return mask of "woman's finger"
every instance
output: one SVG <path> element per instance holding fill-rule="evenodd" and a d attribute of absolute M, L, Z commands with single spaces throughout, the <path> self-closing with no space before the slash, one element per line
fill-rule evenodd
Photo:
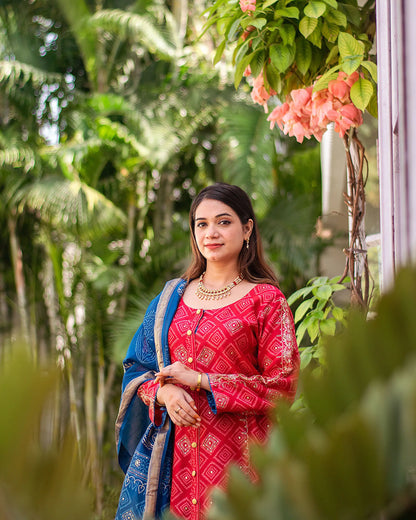
<path fill-rule="evenodd" d="M 180 422 L 182 425 L 187 426 L 197 426 L 200 424 L 200 420 L 199 416 L 192 415 L 188 413 L 185 409 L 181 408 L 176 412 L 177 411 L 174 412 L 176 417 Z"/>
<path fill-rule="evenodd" d="M 174 409 L 169 412 L 174 421 L 179 421 L 182 425 L 189 426 L 196 426 L 200 424 L 200 417 L 194 408 L 185 400 L 185 401 L 179 403 L 175 405 Z"/>

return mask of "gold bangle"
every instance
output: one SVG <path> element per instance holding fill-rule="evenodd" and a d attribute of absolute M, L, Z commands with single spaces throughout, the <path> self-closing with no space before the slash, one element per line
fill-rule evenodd
<path fill-rule="evenodd" d="M 201 388 L 202 377 L 202 373 L 200 372 L 199 371 L 197 380 L 196 391 L 198 391 L 199 392 Z"/>

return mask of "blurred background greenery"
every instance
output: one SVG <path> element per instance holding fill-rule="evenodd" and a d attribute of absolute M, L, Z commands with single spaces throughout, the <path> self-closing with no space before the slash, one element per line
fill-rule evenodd
<path fill-rule="evenodd" d="M 289 295 L 319 273 L 319 259 L 329 242 L 317 237 L 315 226 L 321 211 L 320 149 L 314 141 L 299 145 L 269 127 L 263 109 L 252 104 L 248 86 L 235 90 L 228 60 L 212 67 L 215 44 L 214 33 L 201 35 L 206 0 L 70 0 L 0 0 L 0 327 L 1 407 L 10 427 L 2 433 L 0 451 L 5 454 L 0 485 L 0 509 L 5 518 L 93 518 L 105 520 L 113 518 L 122 479 L 115 455 L 114 425 L 120 394 L 122 358 L 148 303 L 168 279 L 182 273 L 189 259 L 188 212 L 193 195 L 212 181 L 237 183 L 251 194 L 269 257 L 279 275 L 284 293 Z M 21 343 L 28 346 L 26 357 L 11 356 Z"/>

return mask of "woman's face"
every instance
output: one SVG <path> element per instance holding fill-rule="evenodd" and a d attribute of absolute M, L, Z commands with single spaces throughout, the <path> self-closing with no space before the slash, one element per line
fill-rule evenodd
<path fill-rule="evenodd" d="M 250 236 L 254 222 L 250 218 L 247 224 L 243 225 L 238 216 L 231 207 L 217 200 L 211 199 L 204 199 L 198 206 L 195 213 L 195 236 L 198 248 L 200 252 L 205 258 L 209 262 L 236 263 L 240 252 L 245 240 Z"/>

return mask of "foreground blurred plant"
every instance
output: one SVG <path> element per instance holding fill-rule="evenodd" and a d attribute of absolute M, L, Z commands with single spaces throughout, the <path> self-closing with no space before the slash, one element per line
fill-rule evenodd
<path fill-rule="evenodd" d="M 82 480 L 81 464 L 77 458 L 75 441 L 67 435 L 57 447 L 51 440 L 51 420 L 57 379 L 52 372 L 37 369 L 24 350 L 14 346 L 14 350 L 11 354 L 3 350 L 0 369 L 0 415 L 2 419 L 2 426 L 0 430 L 0 519 L 5 520 L 72 520 L 76 519 L 89 520 L 92 498 L 81 484 Z"/>
<path fill-rule="evenodd" d="M 311 370 L 302 371 L 302 382 L 307 408 L 296 413 L 279 404 L 278 415 L 279 428 L 273 428 L 271 440 L 265 449 L 256 448 L 254 454 L 261 482 L 255 487 L 236 469 L 232 474 L 227 494 L 217 494 L 209 520 L 261 520 L 268 518 L 314 520 L 350 519 L 399 520 L 416 518 L 416 334 L 414 326 L 414 297 L 416 289 L 416 269 L 399 272 L 394 290 L 380 298 L 375 319 L 367 321 L 361 312 L 352 314 L 344 333 L 328 339 L 326 350 L 326 369 L 318 375 Z"/>

